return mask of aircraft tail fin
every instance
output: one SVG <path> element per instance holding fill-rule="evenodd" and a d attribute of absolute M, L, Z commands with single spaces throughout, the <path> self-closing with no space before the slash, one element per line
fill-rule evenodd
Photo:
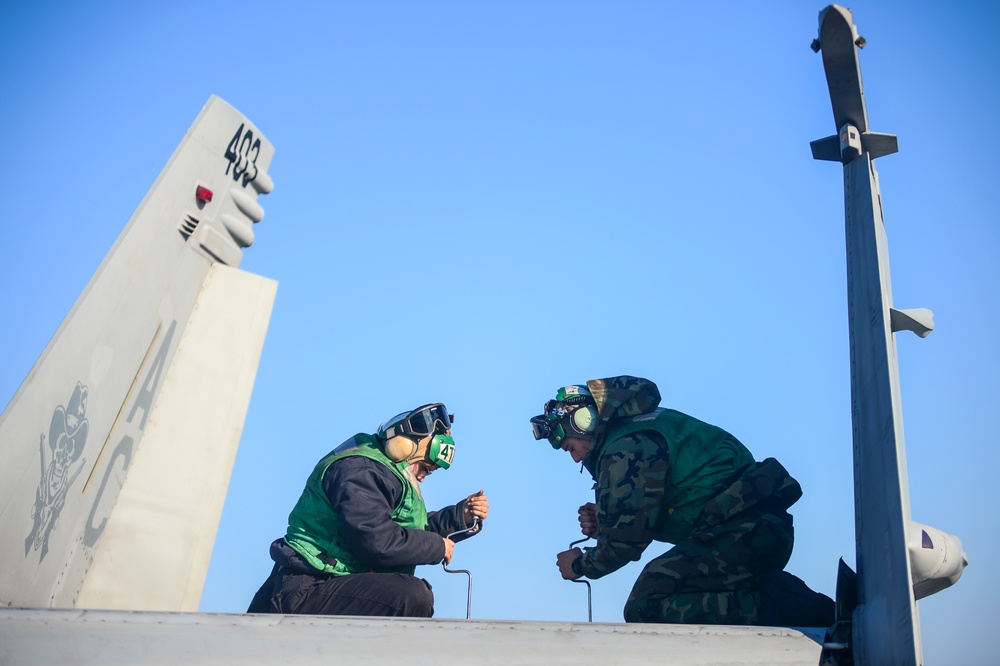
<path fill-rule="evenodd" d="M 274 187 L 267 173 L 274 148 L 242 114 L 219 98 L 211 96 L 0 417 L 0 530 L 17 537 L 0 543 L 0 604 L 32 607 L 102 606 L 129 609 L 192 610 L 197 603 L 276 288 L 274 282 L 238 271 L 243 249 L 254 241 L 253 225 L 265 214 L 256 199 Z M 165 588 L 185 589 L 184 594 L 162 595 Z M 159 511 L 155 529 L 146 517 Z M 130 575 L 146 581 L 137 588 Z"/>

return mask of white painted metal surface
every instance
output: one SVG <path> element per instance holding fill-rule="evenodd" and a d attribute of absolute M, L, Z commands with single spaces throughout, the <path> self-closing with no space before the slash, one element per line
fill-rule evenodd
<path fill-rule="evenodd" d="M 47 664 L 112 666 L 130 664 L 372 664 L 403 663 L 413 666 L 437 666 L 443 663 L 475 665 L 630 664 L 738 665 L 743 664 L 818 664 L 823 630 L 755 627 L 451 620 L 300 616 L 113 612 L 109 611 L 43 611 L 0 609 L 0 663 L 10 666 Z"/>
<path fill-rule="evenodd" d="M 215 96 L 209 99 L 0 417 L 0 534 L 0 604 L 37 607 L 74 607 L 105 531 L 113 522 L 120 489 L 152 429 L 150 418 L 211 267 L 219 262 L 236 267 L 242 258 L 242 249 L 252 238 L 251 225 L 264 214 L 255 199 L 273 186 L 266 173 L 274 150 L 255 127 L 234 108 Z M 235 393 L 225 393 L 218 414 L 242 419 Z M 245 376 L 233 390 L 249 392 Z M 222 218 L 243 230 L 232 234 Z M 165 545 L 159 536 L 154 537 L 156 547 Z"/>
<path fill-rule="evenodd" d="M 136 454 L 118 499 L 118 507 L 96 547 L 93 560 L 76 604 L 80 608 L 197 611 L 277 287 L 276 282 L 216 263 L 211 267 L 146 428 L 142 447 Z"/>

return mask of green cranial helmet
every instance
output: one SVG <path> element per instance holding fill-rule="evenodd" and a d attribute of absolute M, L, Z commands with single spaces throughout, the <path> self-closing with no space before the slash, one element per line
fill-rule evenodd
<path fill-rule="evenodd" d="M 596 404 L 588 388 L 583 385 L 570 385 L 558 389 L 555 399 L 546 401 L 543 414 L 530 418 L 535 440 L 547 439 L 554 449 L 559 449 L 563 440 L 567 437 L 591 438 L 597 424 L 597 415 Z"/>
<path fill-rule="evenodd" d="M 417 443 L 427 436 L 431 437 L 426 449 L 425 460 L 447 470 L 454 461 L 455 443 L 449 432 L 455 418 L 442 403 L 431 403 L 407 412 L 400 413 L 379 426 L 377 436 L 384 443 L 386 455 L 392 460 L 398 462 L 412 459 L 418 452 Z"/>

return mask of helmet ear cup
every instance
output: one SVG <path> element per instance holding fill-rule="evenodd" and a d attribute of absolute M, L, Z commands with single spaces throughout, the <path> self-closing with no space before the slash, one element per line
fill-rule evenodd
<path fill-rule="evenodd" d="M 394 462 L 401 462 L 410 458 L 417 453 L 418 443 L 405 436 L 399 435 L 387 439 L 383 448 L 386 456 Z"/>
<path fill-rule="evenodd" d="M 454 459 L 455 450 L 453 437 L 445 435 L 436 435 L 432 438 L 428 447 L 426 459 L 444 469 L 449 469 Z"/>
<path fill-rule="evenodd" d="M 572 414 L 573 426 L 583 434 L 588 434 L 592 432 L 596 429 L 597 421 L 597 413 L 595 408 L 589 405 L 584 405 L 577 409 Z"/>

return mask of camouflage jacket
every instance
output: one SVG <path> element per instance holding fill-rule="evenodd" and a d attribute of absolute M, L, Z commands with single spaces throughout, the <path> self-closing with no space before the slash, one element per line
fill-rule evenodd
<path fill-rule="evenodd" d="M 673 410 L 656 410 L 661 398 L 655 384 L 645 379 L 623 376 L 587 382 L 599 410 L 594 449 L 583 463 L 594 478 L 600 530 L 596 547 L 588 551 L 580 564 L 581 572 L 590 579 L 599 578 L 639 558 L 653 540 L 677 542 L 754 507 L 784 510 L 801 496 L 800 486 L 774 458 L 756 463 L 742 444 L 725 431 Z M 668 426 L 656 425 L 656 421 L 666 421 Z"/>

